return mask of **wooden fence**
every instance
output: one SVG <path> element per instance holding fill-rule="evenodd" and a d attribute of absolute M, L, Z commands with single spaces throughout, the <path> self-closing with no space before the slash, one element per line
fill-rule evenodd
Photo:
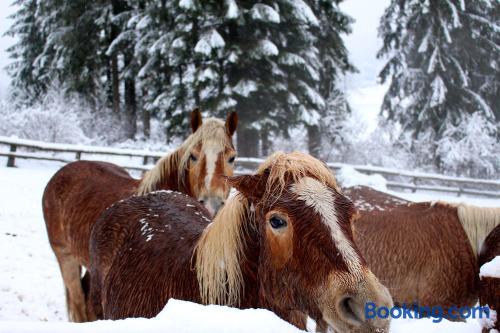
<path fill-rule="evenodd" d="M 52 161 L 67 163 L 78 160 L 87 159 L 96 159 L 100 156 L 108 156 L 127 157 L 139 159 L 141 161 L 135 164 L 119 163 L 122 167 L 131 170 L 148 171 L 158 159 L 164 156 L 166 152 L 161 153 L 142 150 L 119 149 L 78 145 L 49 143 L 38 141 L 4 137 L 0 137 L 0 156 L 7 157 L 7 167 L 14 167 L 17 159 L 30 159 Z M 339 163 L 328 163 L 329 167 L 336 171 L 348 166 L 363 174 L 381 174 L 387 181 L 387 187 L 394 190 L 429 191 L 444 193 L 453 193 L 459 196 L 463 194 L 496 198 L 500 198 L 500 180 L 479 179 L 449 176 L 419 172 L 414 172 L 374 166 L 356 165 L 350 165 Z M 252 158 L 238 157 L 236 164 L 237 173 L 247 170 L 255 170 L 263 160 L 258 158 Z"/>

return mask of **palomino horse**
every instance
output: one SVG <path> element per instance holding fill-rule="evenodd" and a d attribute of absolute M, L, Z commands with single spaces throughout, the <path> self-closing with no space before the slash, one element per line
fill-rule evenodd
<path fill-rule="evenodd" d="M 207 304 L 221 304 L 243 308 L 267 308 L 286 320 L 293 322 L 292 313 L 298 312 L 307 314 L 316 320 L 323 320 L 337 332 L 387 332 L 389 320 L 380 318 L 365 320 L 363 309 L 366 302 L 374 302 L 383 306 L 392 306 L 392 301 L 386 289 L 366 266 L 352 239 L 350 223 L 355 211 L 354 206 L 341 192 L 332 174 L 324 164 L 308 155 L 300 153 L 276 153 L 261 166 L 256 174 L 228 178 L 229 183 L 240 192 L 228 199 L 211 223 L 206 211 L 191 198 L 174 192 L 162 191 L 139 197 L 133 197 L 116 204 L 101 215 L 91 234 L 91 297 L 95 307 L 102 307 L 104 318 L 151 317 L 159 313 L 170 298 L 174 298 Z"/>
<path fill-rule="evenodd" d="M 487 235 L 500 223 L 500 208 L 482 208 L 461 204 L 457 205 L 439 202 L 431 202 L 411 203 L 399 198 L 362 186 L 345 189 L 344 193 L 354 201 L 361 215 L 353 224 L 354 240 L 373 272 L 389 289 L 396 304 L 418 305 L 431 307 L 440 306 L 445 309 L 454 306 L 472 306 L 477 302 L 479 289 L 478 262 L 478 252 Z"/>
<path fill-rule="evenodd" d="M 73 321 L 79 322 L 91 319 L 85 311 L 85 300 L 80 279 L 82 266 L 89 268 L 89 242 L 91 229 L 101 212 L 114 203 L 135 194 L 139 195 L 161 189 L 170 189 L 185 193 L 205 204 L 213 211 L 223 204 L 229 193 L 230 188 L 223 177 L 232 175 L 235 153 L 232 140 L 237 124 L 237 117 L 235 113 L 231 113 L 225 122 L 211 117 L 202 122 L 200 111 L 194 110 L 191 116 L 191 123 L 193 132 L 177 150 L 159 160 L 155 167 L 139 180 L 134 179 L 121 167 L 104 162 L 81 161 L 68 164 L 56 173 L 48 183 L 43 196 L 43 210 L 50 243 L 59 263 L 65 287 L 69 317 Z"/>

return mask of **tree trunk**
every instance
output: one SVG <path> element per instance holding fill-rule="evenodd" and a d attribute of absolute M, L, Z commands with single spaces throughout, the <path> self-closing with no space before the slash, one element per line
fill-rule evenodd
<path fill-rule="evenodd" d="M 237 131 L 237 146 L 238 154 L 243 157 L 257 157 L 259 149 L 258 150 L 259 138 L 259 131 L 255 129 L 249 129 L 241 127 Z"/>
<path fill-rule="evenodd" d="M 144 137 L 149 139 L 150 137 L 150 112 L 143 107 L 142 110 L 143 131 Z"/>
<path fill-rule="evenodd" d="M 137 113 L 136 94 L 135 79 L 133 75 L 126 75 L 124 81 L 124 89 L 125 111 L 125 131 L 127 138 L 133 139 L 137 131 Z M 132 55 L 126 53 L 124 60 L 124 67 L 127 68 L 132 61 Z"/>
<path fill-rule="evenodd" d="M 315 157 L 319 157 L 320 156 L 321 148 L 321 136 L 319 128 L 319 126 L 315 125 L 307 125 L 308 144 L 308 148 L 309 154 Z"/>
<path fill-rule="evenodd" d="M 266 157 L 269 155 L 270 146 L 269 135 L 269 130 L 268 128 L 264 126 L 261 130 L 261 156 Z"/>
<path fill-rule="evenodd" d="M 112 102 L 113 110 L 116 114 L 120 114 L 120 101 L 119 80 L 119 76 L 118 61 L 117 56 L 118 55 L 114 54 L 111 57 L 111 70 L 112 92 Z"/>

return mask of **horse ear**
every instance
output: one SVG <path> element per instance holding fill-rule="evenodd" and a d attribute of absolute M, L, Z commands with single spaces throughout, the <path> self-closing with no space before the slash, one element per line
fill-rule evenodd
<path fill-rule="evenodd" d="M 241 193 L 248 199 L 253 202 L 260 200 L 263 196 L 265 191 L 266 185 L 265 177 L 262 175 L 242 175 L 240 176 L 228 177 L 227 179 L 229 184 Z"/>
<path fill-rule="evenodd" d="M 235 132 L 237 127 L 238 121 L 238 116 L 236 112 L 234 111 L 228 115 L 226 121 L 226 125 L 225 123 L 227 133 L 232 137 Z"/>
<path fill-rule="evenodd" d="M 191 113 L 191 124 L 192 132 L 194 133 L 202 124 L 202 116 L 200 111 L 198 107 L 196 107 Z"/>

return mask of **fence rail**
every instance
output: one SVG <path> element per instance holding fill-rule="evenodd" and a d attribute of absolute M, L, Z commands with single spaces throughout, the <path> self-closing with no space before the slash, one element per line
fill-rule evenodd
<path fill-rule="evenodd" d="M 4 137 L 0 136 L 0 157 L 7 157 L 7 167 L 15 167 L 15 159 L 30 159 L 52 161 L 66 163 L 91 157 L 95 159 L 95 155 L 140 158 L 142 164 L 119 164 L 123 167 L 130 170 L 145 171 L 149 170 L 157 160 L 166 154 L 166 152 L 153 152 L 145 150 L 137 150 L 87 146 L 78 145 L 49 143 L 38 141 Z M 328 163 L 329 167 L 336 171 L 346 166 L 351 167 L 362 174 L 379 174 L 387 179 L 387 187 L 394 190 L 429 191 L 444 193 L 453 193 L 459 196 L 463 194 L 500 198 L 500 180 L 477 179 L 471 178 L 446 176 L 446 175 L 416 172 L 381 167 L 361 165 L 350 165 L 339 163 Z M 251 158 L 239 157 L 236 166 L 237 171 L 248 170 L 254 170 L 264 160 L 257 158 Z M 75 157 L 69 158 L 68 154 Z M 23 151 L 18 150 L 23 147 Z"/>

